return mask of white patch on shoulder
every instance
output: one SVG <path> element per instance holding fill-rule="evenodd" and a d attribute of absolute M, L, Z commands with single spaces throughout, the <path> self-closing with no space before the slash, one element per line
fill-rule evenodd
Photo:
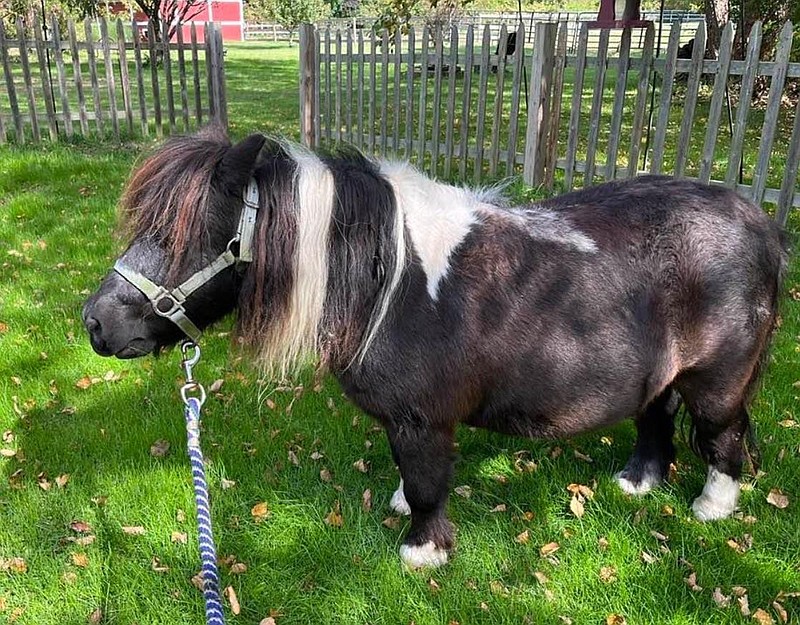
<path fill-rule="evenodd" d="M 381 166 L 381 172 L 393 187 L 398 208 L 403 214 L 413 247 L 421 263 L 427 278 L 427 290 L 433 300 L 437 300 L 439 284 L 448 273 L 451 255 L 468 234 L 477 220 L 477 209 L 484 206 L 488 207 L 488 202 L 498 199 L 499 193 L 491 190 L 471 190 L 439 183 L 425 176 L 407 163 L 395 162 L 383 162 Z"/>
<path fill-rule="evenodd" d="M 621 490 L 626 493 L 631 495 L 640 496 L 649 492 L 661 482 L 661 478 L 656 474 L 646 473 L 643 478 L 638 484 L 634 484 L 633 482 L 622 476 L 622 472 L 615 474 L 615 478 Z"/>
<path fill-rule="evenodd" d="M 730 476 L 719 471 L 713 467 L 709 467 L 707 480 L 700 496 L 694 500 L 692 507 L 695 517 L 701 521 L 708 521 L 721 519 L 729 517 L 735 510 L 738 500 L 740 489 L 739 482 Z"/>
<path fill-rule="evenodd" d="M 425 567 L 438 567 L 447 563 L 448 559 L 448 554 L 446 550 L 437 548 L 433 541 L 429 541 L 419 546 L 406 545 L 406 544 L 401 545 L 399 552 L 401 558 L 405 565 L 412 569 L 417 569 Z"/>
<path fill-rule="evenodd" d="M 393 494 L 390 501 L 390 508 L 397 513 L 406 516 L 411 515 L 411 509 L 405 497 L 403 489 L 403 480 L 401 479 L 398 488 Z"/>
<path fill-rule="evenodd" d="M 496 217 L 500 212 L 513 219 L 533 238 L 557 242 L 572 247 L 580 252 L 593 254 L 599 251 L 596 242 L 590 237 L 582 232 L 569 221 L 568 217 L 550 209 L 537 205 L 527 207 L 511 208 L 491 211 Z"/>

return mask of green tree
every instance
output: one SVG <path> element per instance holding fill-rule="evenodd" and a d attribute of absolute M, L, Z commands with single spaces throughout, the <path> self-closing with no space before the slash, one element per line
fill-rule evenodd
<path fill-rule="evenodd" d="M 292 33 L 297 29 L 300 24 L 315 22 L 329 15 L 329 8 L 324 0 L 271 0 L 273 14 L 276 20 L 284 27 Z"/>

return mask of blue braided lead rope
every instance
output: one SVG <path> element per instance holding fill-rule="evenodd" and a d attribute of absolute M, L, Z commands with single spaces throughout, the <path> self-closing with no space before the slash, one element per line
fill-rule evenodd
<path fill-rule="evenodd" d="M 199 548 L 202 564 L 201 575 L 203 582 L 203 592 L 205 603 L 206 621 L 208 625 L 225 625 L 225 621 L 220 593 L 220 587 L 216 553 L 213 536 L 208 489 L 199 437 L 201 402 L 197 397 L 187 397 L 185 412 L 187 436 L 187 446 L 191 464 L 197 512 L 198 536 Z"/>

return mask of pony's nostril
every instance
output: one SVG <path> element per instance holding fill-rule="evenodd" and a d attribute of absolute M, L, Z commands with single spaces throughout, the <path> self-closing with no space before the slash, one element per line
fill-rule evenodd
<path fill-rule="evenodd" d="M 96 318 L 92 317 L 88 317 L 85 321 L 85 326 L 87 330 L 91 333 L 97 332 L 100 328 L 100 322 Z"/>

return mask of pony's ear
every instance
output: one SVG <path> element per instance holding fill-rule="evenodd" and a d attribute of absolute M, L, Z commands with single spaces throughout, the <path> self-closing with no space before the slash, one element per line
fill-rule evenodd
<path fill-rule="evenodd" d="M 232 195 L 238 195 L 247 183 L 255 167 L 257 159 L 266 140 L 265 136 L 255 133 L 229 148 L 219 164 L 217 170 L 218 177 L 225 190 Z"/>

